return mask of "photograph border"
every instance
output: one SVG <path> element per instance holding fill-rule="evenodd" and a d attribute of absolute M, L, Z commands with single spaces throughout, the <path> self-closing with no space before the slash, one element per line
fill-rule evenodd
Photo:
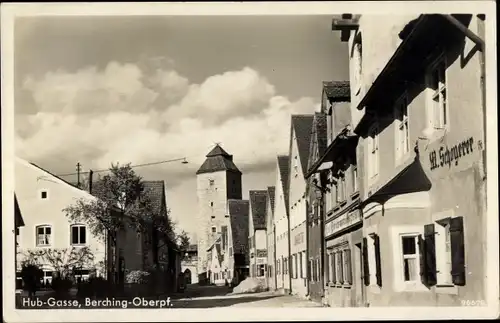
<path fill-rule="evenodd" d="M 105 321 L 121 322 L 205 321 L 318 320 L 338 321 L 343 320 L 364 320 L 395 319 L 404 320 L 427 319 L 486 319 L 499 318 L 499 244 L 498 201 L 497 74 L 496 2 L 492 1 L 341 1 L 337 2 L 292 2 L 200 3 L 28 3 L 1 3 L 1 21 L 2 119 L 2 213 L 8 215 L 14 212 L 14 125 L 14 21 L 16 17 L 39 16 L 81 16 L 92 15 L 105 16 L 178 15 L 194 16 L 199 15 L 335 15 L 347 12 L 372 15 L 394 13 L 402 14 L 421 13 L 487 13 L 485 34 L 486 52 L 486 92 L 487 120 L 486 129 L 487 139 L 486 144 L 488 172 L 487 189 L 487 269 L 485 280 L 487 307 L 426 307 L 312 308 L 247 308 L 181 309 L 170 308 L 164 315 L 159 315 L 158 309 L 85 309 L 29 310 L 15 309 L 14 284 L 14 240 L 10 234 L 14 229 L 14 216 L 2 216 L 3 235 L 3 298 L 4 318 L 5 322 L 49 322 L 63 320 L 70 322 Z"/>

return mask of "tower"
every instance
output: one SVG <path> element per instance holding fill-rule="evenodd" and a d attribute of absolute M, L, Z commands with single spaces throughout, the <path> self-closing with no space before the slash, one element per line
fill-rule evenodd
<path fill-rule="evenodd" d="M 241 172 L 236 166 L 233 161 L 233 156 L 229 154 L 217 144 L 206 156 L 206 159 L 196 173 L 197 179 L 198 215 L 197 221 L 198 267 L 198 273 L 202 281 L 207 273 L 207 269 L 208 255 L 207 250 L 222 231 L 222 227 L 228 225 L 227 199 L 242 199 L 242 187 Z"/>

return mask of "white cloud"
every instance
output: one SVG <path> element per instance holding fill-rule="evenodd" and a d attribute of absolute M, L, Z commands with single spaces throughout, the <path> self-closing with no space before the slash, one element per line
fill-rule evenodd
<path fill-rule="evenodd" d="M 95 169 L 108 167 L 111 162 L 129 162 L 136 164 L 187 156 L 190 162 L 188 166 L 179 164 L 161 165 L 144 171 L 154 176 L 179 178 L 188 174 L 192 176 L 204 159 L 209 147 L 215 142 L 221 142 L 223 147 L 234 156 L 236 164 L 242 167 L 268 165 L 274 161 L 277 154 L 285 153 L 288 149 L 290 113 L 314 113 L 318 103 L 309 98 L 303 98 L 294 102 L 276 94 L 274 86 L 256 71 L 248 67 L 238 71 L 232 71 L 210 77 L 200 84 L 189 84 L 188 79 L 170 69 L 155 69 L 146 73 L 137 65 L 112 62 L 103 71 L 90 67 L 71 73 L 60 71 L 48 73 L 41 79 L 27 78 L 24 88 L 31 92 L 39 112 L 35 115 L 23 116 L 15 122 L 18 135 L 16 141 L 18 154 L 36 162 L 55 163 L 63 156 L 69 156 Z"/>

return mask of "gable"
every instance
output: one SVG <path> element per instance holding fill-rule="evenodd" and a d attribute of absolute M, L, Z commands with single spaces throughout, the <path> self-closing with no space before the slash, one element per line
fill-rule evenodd
<path fill-rule="evenodd" d="M 309 153 L 309 149 L 311 138 L 314 115 L 292 115 L 291 125 L 290 148 L 290 156 L 291 154 L 294 141 L 297 148 L 297 155 L 299 160 L 301 175 L 303 176 L 307 173 L 307 169 Z"/>

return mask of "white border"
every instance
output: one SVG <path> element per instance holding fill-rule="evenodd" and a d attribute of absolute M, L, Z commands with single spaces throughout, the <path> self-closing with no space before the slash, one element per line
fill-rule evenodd
<path fill-rule="evenodd" d="M 8 322 L 46 322 L 59 321 L 61 317 L 70 322 L 107 321 L 139 322 L 144 321 L 203 321 L 208 318 L 220 321 L 291 320 L 341 320 L 412 319 L 495 318 L 499 316 L 498 305 L 499 301 L 498 232 L 497 167 L 498 162 L 496 153 L 497 143 L 496 44 L 496 9 L 494 1 L 414 1 L 386 2 L 339 2 L 308 2 L 208 3 L 61 3 L 22 4 L 6 3 L 1 5 L 2 93 L 2 207 L 3 214 L 13 214 L 13 162 L 14 158 L 13 141 L 13 97 L 13 22 L 15 16 L 48 15 L 68 16 L 95 15 L 102 16 L 115 15 L 286 15 L 339 14 L 349 12 L 368 14 L 411 14 L 416 12 L 425 13 L 486 13 L 488 18 L 485 27 L 487 66 L 486 84 L 487 124 L 486 128 L 488 136 L 487 147 L 488 177 L 487 188 L 489 197 L 488 201 L 487 234 L 489 259 L 496 259 L 489 263 L 486 276 L 490 279 L 487 285 L 488 307 L 440 307 L 438 311 L 433 307 L 395 307 L 390 310 L 382 308 L 322 308 L 308 309 L 304 308 L 240 309 L 227 308 L 178 310 L 172 309 L 160 316 L 157 309 L 139 310 L 56 310 L 32 310 L 26 311 L 14 310 L 14 276 L 13 259 L 14 241 L 9 234 L 4 234 L 3 245 L 4 319 Z M 10 233 L 14 227 L 10 217 L 2 217 L 4 233 Z"/>

